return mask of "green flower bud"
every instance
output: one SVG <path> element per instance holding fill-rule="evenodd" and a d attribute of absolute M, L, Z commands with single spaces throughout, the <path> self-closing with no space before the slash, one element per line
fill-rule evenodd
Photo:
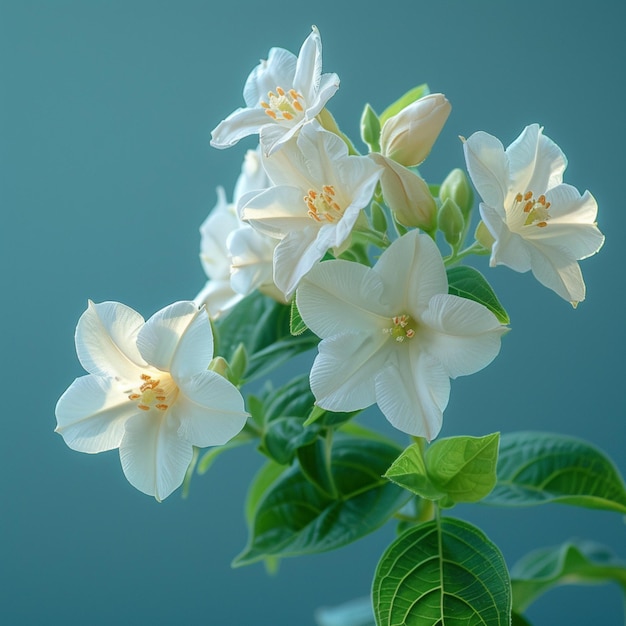
<path fill-rule="evenodd" d="M 379 140 L 380 134 L 380 122 L 378 116 L 368 103 L 366 104 L 362 114 L 360 123 L 361 135 L 363 142 L 369 146 L 371 152 L 379 152 L 380 150 Z"/>
<path fill-rule="evenodd" d="M 209 370 L 215 372 L 225 378 L 229 380 L 230 368 L 227 361 L 223 357 L 220 356 L 213 358 L 208 367 Z"/>
<path fill-rule="evenodd" d="M 383 233 L 387 233 L 387 219 L 383 209 L 377 202 L 373 202 L 371 206 L 372 225 L 374 229 L 378 232 Z"/>
<path fill-rule="evenodd" d="M 242 380 L 247 368 L 248 358 L 246 349 L 243 343 L 240 343 L 233 354 L 230 364 L 231 383 L 232 381 L 235 385 Z"/>
<path fill-rule="evenodd" d="M 473 206 L 474 198 L 473 190 L 465 173 L 463 170 L 456 168 L 451 171 L 441 185 L 439 192 L 439 197 L 443 203 L 448 199 L 453 200 L 461 211 L 464 217 L 468 218 Z"/>
<path fill-rule="evenodd" d="M 460 209 L 455 202 L 451 198 L 447 198 L 440 207 L 438 215 L 438 227 L 442 232 L 448 244 L 454 248 L 459 244 L 465 224 L 464 217 Z"/>
<path fill-rule="evenodd" d="M 429 233 L 436 228 L 437 207 L 426 183 L 421 177 L 411 170 L 380 154 L 372 154 L 371 158 L 384 167 L 380 182 L 385 203 L 394 213 L 397 220 L 406 227 L 417 227 Z"/>
<path fill-rule="evenodd" d="M 488 229 L 483 221 L 480 221 L 476 229 L 475 233 L 475 237 L 476 241 L 482 245 L 486 250 L 491 250 L 493 244 L 495 240 L 491 233 Z"/>

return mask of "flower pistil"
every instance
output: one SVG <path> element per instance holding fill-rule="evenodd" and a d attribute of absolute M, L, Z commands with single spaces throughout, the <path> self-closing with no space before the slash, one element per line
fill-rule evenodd
<path fill-rule="evenodd" d="M 268 92 L 268 101 L 261 101 L 260 106 L 264 109 L 266 114 L 274 120 L 279 121 L 284 120 L 291 121 L 298 117 L 303 117 L 305 108 L 300 101 L 304 97 L 294 89 L 287 91 L 277 85 L 275 94 L 273 91 Z"/>
<path fill-rule="evenodd" d="M 383 329 L 383 332 L 391 335 L 396 342 L 401 343 L 406 339 L 412 339 L 416 334 L 415 330 L 412 326 L 412 321 L 409 315 L 403 314 L 391 318 L 393 324 L 394 325 Z"/>
<path fill-rule="evenodd" d="M 129 390 L 128 397 L 130 401 L 137 401 L 137 407 L 144 411 L 148 411 L 153 407 L 160 411 L 166 411 L 173 403 L 177 394 L 178 389 L 169 375 L 162 376 L 160 379 L 154 378 L 149 374 L 143 372 L 140 376 L 141 382 L 138 388 Z"/>
<path fill-rule="evenodd" d="M 536 200 L 533 192 L 530 190 L 524 194 L 518 193 L 515 198 L 512 208 L 513 212 L 518 214 L 521 207 L 526 216 L 523 225 L 534 225 L 541 228 L 546 227 L 547 223 L 550 218 L 549 210 L 551 203 L 547 201 L 545 195 L 540 195 Z"/>
<path fill-rule="evenodd" d="M 323 185 L 321 193 L 309 188 L 306 196 L 304 196 L 304 201 L 308 208 L 308 215 L 317 222 L 322 222 L 323 219 L 331 223 L 335 222 L 341 218 L 343 214 L 343 210 L 335 200 L 336 192 L 333 185 Z"/>

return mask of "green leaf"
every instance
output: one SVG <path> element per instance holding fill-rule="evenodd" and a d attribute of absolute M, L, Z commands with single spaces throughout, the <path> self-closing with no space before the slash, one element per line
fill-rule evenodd
<path fill-rule="evenodd" d="M 429 477 L 436 488 L 445 493 L 450 503 L 477 502 L 489 494 L 496 484 L 496 470 L 500 433 L 495 433 L 482 437 L 462 436 L 438 440 L 426 450 L 426 465 Z"/>
<path fill-rule="evenodd" d="M 292 357 L 317 345 L 320 340 L 308 331 L 296 337 L 290 335 L 289 326 L 291 310 L 289 305 L 281 304 L 258 292 L 253 292 L 236 305 L 230 312 L 215 323 L 216 347 L 216 354 L 225 358 L 228 362 L 232 361 L 239 346 L 243 344 L 247 358 L 247 367 L 245 373 L 246 383 L 265 374 Z"/>
<path fill-rule="evenodd" d="M 270 556 L 284 557 L 323 552 L 341 547 L 366 535 L 380 527 L 407 501 L 409 494 L 381 477 L 398 453 L 398 448 L 378 441 L 351 438 L 336 440 L 332 449 L 331 462 L 333 480 L 339 493 L 339 499 L 330 498 L 311 484 L 298 465 L 287 470 L 267 491 L 259 503 L 255 514 L 253 526 L 247 547 L 234 562 L 235 566 L 245 565 Z"/>
<path fill-rule="evenodd" d="M 308 331 L 296 337 L 288 337 L 277 342 L 255 353 L 250 357 L 246 374 L 246 382 L 249 382 L 266 374 L 280 365 L 286 362 L 298 354 L 316 347 L 320 339 Z"/>
<path fill-rule="evenodd" d="M 262 451 L 281 464 L 286 465 L 291 463 L 297 450 L 303 446 L 307 446 L 316 440 L 319 431 L 319 427 L 304 428 L 304 420 L 300 418 L 287 416 L 275 420 L 270 423 L 264 435 L 262 443 Z"/>
<path fill-rule="evenodd" d="M 430 479 L 427 472 L 424 458 L 419 443 L 414 443 L 405 449 L 389 468 L 385 474 L 385 477 L 402 487 L 423 498 L 431 500 L 438 500 L 446 496 L 446 492 L 437 489 Z"/>
<path fill-rule="evenodd" d="M 379 117 L 381 128 L 388 119 L 392 117 L 417 100 L 430 93 L 429 86 L 425 83 L 412 89 L 407 92 L 383 111 L 383 112 Z"/>
<path fill-rule="evenodd" d="M 442 439 L 431 445 L 423 456 L 420 444 L 416 443 L 408 447 L 394 462 L 384 476 L 423 498 L 430 500 L 443 500 L 443 505 L 448 506 L 462 502 L 476 502 L 485 497 L 493 488 L 496 482 L 496 466 L 498 450 L 499 432 L 483 437 L 471 437 L 467 436 Z"/>
<path fill-rule="evenodd" d="M 376 570 L 372 593 L 377 626 L 421 625 L 419 626 L 466 625 L 509 626 L 511 617 L 511 587 L 505 562 L 498 548 L 478 529 L 467 522 L 451 518 L 433 520 L 408 530 L 391 544 L 381 558 Z"/>
<path fill-rule="evenodd" d="M 501 439 L 497 473 L 498 479 L 496 486 L 484 501 L 489 504 L 511 506 L 527 506 L 551 502 L 557 502 L 594 509 L 600 509 L 626 513 L 626 490 L 623 480 L 614 465 L 601 451 L 582 440 L 549 433 L 533 432 L 519 432 L 502 435 Z"/>
<path fill-rule="evenodd" d="M 302 319 L 296 304 L 296 300 L 294 297 L 291 302 L 290 317 L 290 331 L 291 335 L 298 336 L 305 332 L 308 328 Z"/>
<path fill-rule="evenodd" d="M 450 294 L 459 296 L 482 304 L 492 312 L 501 323 L 508 324 L 510 321 L 508 314 L 497 298 L 492 288 L 482 274 L 477 270 L 468 266 L 457 266 L 447 269 L 447 272 Z"/>
<path fill-rule="evenodd" d="M 298 460 L 302 472 L 310 482 L 314 485 L 325 495 L 332 499 L 338 498 L 337 488 L 334 481 L 333 472 L 331 449 L 328 441 L 318 439 L 306 447 L 300 447 L 297 451 Z"/>
<path fill-rule="evenodd" d="M 553 587 L 565 584 L 592 584 L 616 582 L 626 594 L 626 564 L 615 559 L 608 549 L 595 543 L 582 541 L 577 543 L 569 542 L 557 547 L 545 548 L 534 551 L 522 558 L 511 570 L 514 609 L 522 613 L 538 596 Z"/>

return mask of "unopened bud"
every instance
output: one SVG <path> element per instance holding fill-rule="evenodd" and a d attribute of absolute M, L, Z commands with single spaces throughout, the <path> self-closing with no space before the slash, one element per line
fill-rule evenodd
<path fill-rule="evenodd" d="M 482 245 L 486 250 L 491 250 L 495 240 L 491 233 L 483 221 L 480 221 L 476 229 L 475 233 L 475 237 L 476 241 Z"/>
<path fill-rule="evenodd" d="M 381 206 L 376 202 L 372 202 L 371 209 L 372 222 L 372 226 L 377 232 L 384 233 L 387 231 L 387 219 L 383 210 Z"/>
<path fill-rule="evenodd" d="M 371 154 L 370 157 L 380 164 L 385 166 L 380 180 L 384 201 L 394 213 L 398 221 L 406 227 L 417 227 L 427 232 L 433 232 L 436 226 L 437 208 L 434 200 L 425 181 L 414 172 L 379 154 Z"/>
<path fill-rule="evenodd" d="M 209 370 L 215 372 L 223 377 L 228 379 L 229 377 L 230 368 L 227 361 L 223 357 L 219 356 L 214 358 L 213 358 L 208 367 Z"/>
<path fill-rule="evenodd" d="M 439 192 L 439 197 L 443 203 L 448 199 L 453 200 L 466 219 L 471 212 L 473 206 L 474 198 L 473 190 L 465 173 L 463 170 L 456 168 L 451 171 L 441 185 Z"/>
<path fill-rule="evenodd" d="M 366 104 L 363 111 L 360 122 L 361 136 L 364 143 L 368 145 L 370 151 L 377 152 L 380 150 L 379 141 L 381 128 L 379 119 L 375 112 L 369 104 Z"/>
<path fill-rule="evenodd" d="M 430 94 L 417 100 L 386 121 L 383 126 L 380 137 L 380 144 L 382 154 L 407 167 L 417 165 L 425 160 L 442 129 L 447 119 L 451 109 L 451 105 L 443 94 Z"/>
<path fill-rule="evenodd" d="M 438 215 L 438 227 L 442 232 L 448 244 L 454 248 L 458 245 L 464 228 L 465 223 L 463 215 L 460 209 L 455 202 L 451 198 L 447 198 L 440 207 Z"/>

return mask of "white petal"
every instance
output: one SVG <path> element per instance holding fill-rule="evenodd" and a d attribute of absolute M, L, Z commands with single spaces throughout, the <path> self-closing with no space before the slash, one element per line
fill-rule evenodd
<path fill-rule="evenodd" d="M 230 280 L 232 289 L 239 294 L 246 295 L 263 285 L 273 284 L 273 252 L 279 240 L 264 235 L 248 225 L 244 225 L 230 235 L 227 241 L 227 246 L 232 258 L 232 271 Z"/>
<path fill-rule="evenodd" d="M 534 246 L 529 246 L 531 257 L 531 268 L 534 276 L 540 283 L 556 292 L 559 296 L 574 304 L 584 300 L 586 290 L 585 285 L 579 265 L 555 249 L 544 248 L 540 249 Z"/>
<path fill-rule="evenodd" d="M 480 131 L 470 136 L 463 144 L 466 163 L 470 176 L 478 192 L 485 203 L 504 211 L 503 203 L 508 191 L 509 181 L 508 161 L 503 146 L 499 140 L 486 132 Z"/>
<path fill-rule="evenodd" d="M 264 126 L 272 123 L 271 118 L 265 114 L 264 109 L 258 108 L 239 108 L 229 115 L 226 119 L 219 123 L 212 133 L 211 145 L 216 148 L 227 148 L 233 146 L 241 139 L 252 134 L 259 133 Z"/>
<path fill-rule="evenodd" d="M 582 196 L 575 187 L 567 184 L 560 184 L 546 192 L 546 198 L 551 204 L 549 212 L 551 216 L 551 223 L 594 224 L 597 216 L 598 207 L 595 198 L 586 190 Z"/>
<path fill-rule="evenodd" d="M 449 378 L 440 363 L 430 356 L 419 351 L 418 345 L 399 345 L 386 365 L 376 376 L 375 385 L 376 400 L 382 412 L 392 425 L 403 432 L 416 436 L 424 437 L 429 441 L 436 437 L 441 427 L 444 410 L 448 403 L 450 388 Z"/>
<path fill-rule="evenodd" d="M 507 329 L 498 322 L 494 314 L 481 304 L 457 296 L 442 294 L 432 298 L 428 308 L 422 316 L 421 322 L 429 328 L 420 328 L 414 341 L 419 341 L 421 347 L 443 364 L 448 376 L 454 378 L 458 376 L 471 374 L 484 368 L 496 357 L 500 349 L 500 337 Z"/>
<path fill-rule="evenodd" d="M 243 92 L 245 101 L 248 107 L 258 107 L 261 101 L 268 101 L 268 92 L 275 91 L 280 86 L 287 92 L 293 85 L 294 77 L 297 59 L 293 53 L 282 48 L 275 47 L 270 49 L 267 60 L 261 61 L 252 71 L 246 81 Z"/>
<path fill-rule="evenodd" d="M 213 357 L 214 344 L 211 324 L 206 309 L 196 310 L 196 315 L 184 330 L 177 345 L 171 362 L 170 369 L 172 376 L 177 383 L 185 377 L 206 371 Z"/>
<path fill-rule="evenodd" d="M 255 191 L 257 192 L 266 189 L 270 184 L 269 180 L 262 164 L 260 146 L 255 150 L 248 150 L 245 155 L 241 173 L 236 182 L 233 194 L 233 204 L 237 205 L 239 199 L 248 193 Z"/>
<path fill-rule="evenodd" d="M 137 344 L 143 358 L 151 365 L 163 371 L 170 371 L 174 356 L 181 338 L 191 323 L 199 314 L 198 308 L 193 302 L 185 301 L 172 304 L 154 314 L 145 324 L 138 335 Z M 210 343 L 198 349 L 204 353 L 211 355 L 204 365 L 205 369 L 212 356 L 212 339 L 205 336 L 203 340 Z M 207 313 L 203 312 L 204 317 Z"/>
<path fill-rule="evenodd" d="M 325 254 L 331 243 L 327 237 L 320 236 L 321 231 L 312 225 L 303 231 L 295 231 L 286 236 L 277 246 L 274 252 L 274 273 L 273 278 L 276 285 L 284 294 L 286 299 L 289 299 L 297 287 L 300 281 L 307 273 Z"/>
<path fill-rule="evenodd" d="M 139 368 L 145 364 L 136 346 L 137 336 L 144 323 L 143 318 L 131 308 L 116 302 L 104 302 L 96 305 L 90 301 L 88 307 L 79 320 L 75 336 L 77 355 L 82 365 L 89 373 L 107 377 L 118 377 L 128 380 L 135 380 Z"/>
<path fill-rule="evenodd" d="M 136 403 L 130 401 L 127 395 L 122 392 L 116 382 L 111 379 L 93 375 L 77 378 L 61 397 L 56 405 L 57 431 L 62 435 L 66 443 L 71 449 L 88 453 L 98 453 L 119 447 L 124 433 L 124 425 L 126 420 L 139 412 Z"/>
<path fill-rule="evenodd" d="M 178 435 L 179 422 L 166 412 L 151 411 L 134 417 L 126 422 L 126 431 L 120 446 L 120 457 L 124 473 L 129 482 L 137 489 L 160 500 L 164 499 L 182 483 L 193 454 L 192 444 Z"/>
<path fill-rule="evenodd" d="M 317 93 L 314 100 L 309 105 L 306 112 L 306 119 L 313 119 L 324 107 L 327 102 L 335 93 L 339 87 L 340 80 L 336 73 L 327 73 L 322 75 L 319 84 Z"/>
<path fill-rule="evenodd" d="M 304 120 L 295 120 L 292 122 L 275 122 L 268 124 L 261 129 L 260 134 L 260 143 L 263 155 L 267 158 L 281 151 L 290 144 L 290 140 L 295 141 L 294 137 L 300 129 Z"/>
<path fill-rule="evenodd" d="M 528 249 L 528 245 L 520 235 L 511 232 L 498 211 L 484 203 L 480 203 L 479 208 L 481 217 L 495 241 L 492 248 L 490 263 L 492 267 L 501 264 L 505 265 L 518 272 L 525 272 L 530 270 L 530 253 Z"/>
<path fill-rule="evenodd" d="M 226 245 L 226 240 L 229 234 L 241 225 L 232 204 L 227 203 L 224 188 L 218 187 L 217 191 L 218 197 L 218 202 L 209 214 L 200 227 L 201 240 L 200 251 L 200 258 L 205 272 L 208 277 L 215 280 L 228 279 L 230 272 L 230 257 Z"/>
<path fill-rule="evenodd" d="M 276 186 L 268 189 L 253 197 L 242 207 L 241 214 L 242 218 L 258 231 L 272 237 L 281 238 L 296 230 L 303 230 L 313 225 L 313 220 L 308 217 L 303 191 L 299 188 L 286 186 Z"/>
<path fill-rule="evenodd" d="M 380 275 L 385 285 L 385 291 L 382 298 L 386 306 L 394 310 L 393 315 L 410 314 L 417 316 L 427 305 L 433 295 L 448 292 L 448 284 L 445 269 L 441 255 L 436 245 L 429 236 L 414 230 L 402 236 L 384 251 L 373 269 Z"/>
<path fill-rule="evenodd" d="M 340 187 L 345 187 L 348 182 L 344 177 L 338 177 L 336 171 L 337 163 L 348 159 L 348 149 L 346 143 L 335 134 L 325 130 L 316 122 L 312 122 L 302 127 L 297 140 L 297 146 L 304 158 L 307 175 L 313 186 L 318 191 L 324 185 L 333 184 L 337 181 Z M 368 161 L 366 157 L 360 157 Z M 373 164 L 369 162 L 369 168 Z"/>
<path fill-rule="evenodd" d="M 322 60 L 321 39 L 317 28 L 313 27 L 313 31 L 304 42 L 299 52 L 293 82 L 294 89 L 303 95 L 306 101 L 310 102 L 316 93 L 320 79 L 322 67 Z"/>
<path fill-rule="evenodd" d="M 325 338 L 346 331 L 357 331 L 370 332 L 390 326 L 390 318 L 396 313 L 379 303 L 384 288 L 380 276 L 369 268 L 357 263 L 338 260 L 316 264 L 301 281 L 296 294 L 296 300 L 299 311 L 306 324 L 318 337 Z"/>
<path fill-rule="evenodd" d="M 557 145 L 543 134 L 538 124 L 534 124 L 525 128 L 517 139 L 507 148 L 506 153 L 509 159 L 512 187 L 512 193 L 523 193 L 530 190 L 537 196 L 554 186 L 560 184 L 567 164 L 566 157 Z"/>
<path fill-rule="evenodd" d="M 180 420 L 179 434 L 195 446 L 203 447 L 224 444 L 240 432 L 244 426 L 248 415 L 245 411 L 243 398 L 235 386 L 214 372 L 207 371 L 180 381 L 179 395 L 171 409 L 172 414 Z"/>
<path fill-rule="evenodd" d="M 374 380 L 378 371 L 383 367 L 389 352 L 389 336 L 382 333 L 349 332 L 325 339 L 318 346 L 319 353 L 314 362 L 310 375 L 311 389 L 319 406 L 325 409 L 336 411 L 350 411 L 364 408 L 375 403 Z"/>
<path fill-rule="evenodd" d="M 194 297 L 194 302 L 198 308 L 204 305 L 206 307 L 211 319 L 215 319 L 232 308 L 242 299 L 242 295 L 234 291 L 230 278 L 225 280 L 209 280 L 198 294 Z"/>

